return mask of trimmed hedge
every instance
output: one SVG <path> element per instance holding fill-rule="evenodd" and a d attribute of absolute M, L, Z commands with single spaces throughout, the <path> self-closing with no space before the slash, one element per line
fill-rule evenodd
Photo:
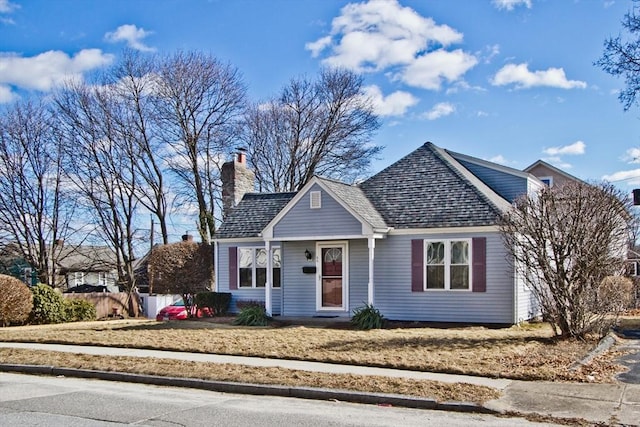
<path fill-rule="evenodd" d="M 68 299 L 65 299 L 65 319 L 67 322 L 88 321 L 96 320 L 97 316 L 96 307 L 91 302 L 81 299 L 72 298 Z"/>
<path fill-rule="evenodd" d="M 51 287 L 45 284 L 39 284 L 31 288 L 33 295 L 33 309 L 30 316 L 30 323 L 35 324 L 48 324 L 65 322 L 66 318 L 65 309 L 65 299 L 61 294 Z"/>
<path fill-rule="evenodd" d="M 28 318 L 33 306 L 32 302 L 33 298 L 32 294 L 28 287 L 20 280 L 8 275 L 0 275 L 0 326 L 8 326 L 14 324 L 23 324 Z"/>

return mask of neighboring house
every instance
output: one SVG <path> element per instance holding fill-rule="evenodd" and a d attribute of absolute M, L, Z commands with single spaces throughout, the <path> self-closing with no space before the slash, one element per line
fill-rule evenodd
<path fill-rule="evenodd" d="M 76 245 L 63 245 L 58 256 L 58 261 L 56 277 L 56 282 L 57 286 L 64 290 L 84 285 L 105 286 L 111 292 L 119 292 L 117 281 L 116 256 L 113 250 L 106 246 Z"/>
<path fill-rule="evenodd" d="M 543 184 L 531 174 L 443 149 L 428 143 L 357 186 L 315 177 L 296 193 L 246 194 L 236 206 L 225 214 L 225 220 L 215 234 L 216 291 L 233 293 L 231 310 L 236 312 L 239 300 L 263 300 L 267 311 L 275 315 L 321 317 L 350 316 L 354 309 L 367 303 L 375 305 L 387 319 L 401 320 L 513 324 L 538 314 L 534 298 L 514 272 L 498 228 L 498 219 L 518 196 L 541 189 Z M 245 167 L 244 156 L 238 156 L 233 169 Z"/>
<path fill-rule="evenodd" d="M 30 286 L 36 285 L 38 282 L 38 278 L 37 271 L 24 259 L 16 243 L 10 243 L 0 246 L 0 274 L 6 274 L 22 280 L 26 284 Z"/>
<path fill-rule="evenodd" d="M 542 160 L 538 160 L 531 165 L 524 169 L 524 171 L 533 175 L 536 177 L 546 185 L 550 187 L 563 184 L 567 182 L 581 182 L 581 180 Z"/>

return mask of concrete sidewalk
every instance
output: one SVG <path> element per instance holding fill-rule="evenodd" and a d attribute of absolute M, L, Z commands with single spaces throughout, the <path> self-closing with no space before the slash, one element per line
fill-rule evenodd
<path fill-rule="evenodd" d="M 221 391 L 244 392 L 262 394 L 288 395 L 294 397 L 347 400 L 368 403 L 392 402 L 397 405 L 452 410 L 546 415 L 558 418 L 583 419 L 591 423 L 601 423 L 615 425 L 640 425 L 640 384 L 602 384 L 531 382 L 479 377 L 349 365 L 264 358 L 123 348 L 29 343 L 12 343 L 0 342 L 0 347 L 55 351 L 110 356 L 129 356 L 186 360 L 199 362 L 226 363 L 262 367 L 274 367 L 328 373 L 346 373 L 439 381 L 451 383 L 466 383 L 491 387 L 501 390 L 503 394 L 501 398 L 486 403 L 482 406 L 468 403 L 452 402 L 440 402 L 407 396 L 394 396 L 321 389 L 299 388 L 295 390 L 278 386 L 263 386 L 239 385 L 216 383 L 214 389 Z M 145 379 L 138 375 L 122 375 L 104 372 L 104 379 L 144 382 L 154 384 L 188 386 L 198 386 L 195 381 L 175 379 L 165 380 L 154 378 Z M 72 376 L 75 370 L 57 369 L 54 373 Z M 41 373 L 46 371 L 25 368 L 24 372 Z M 5 366 L 5 370 L 20 370 L 20 367 Z M 101 378 L 99 373 L 91 377 Z M 88 374 L 77 372 L 83 376 Z"/>

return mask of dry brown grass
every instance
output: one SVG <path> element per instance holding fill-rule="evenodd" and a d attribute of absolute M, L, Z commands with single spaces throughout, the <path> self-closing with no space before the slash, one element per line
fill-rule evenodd
<path fill-rule="evenodd" d="M 577 371 L 570 371 L 570 365 L 587 354 L 595 345 L 596 341 L 585 342 L 572 340 L 556 341 L 548 325 L 538 324 L 501 329 L 490 329 L 482 327 L 448 328 L 413 328 L 360 331 L 344 329 L 296 326 L 277 328 L 246 328 L 206 322 L 97 322 L 81 324 L 53 325 L 46 327 L 24 327 L 0 329 L 0 341 L 27 341 L 49 343 L 66 343 L 159 349 L 304 360 L 365 365 L 428 371 L 530 380 L 609 382 L 618 368 L 611 360 L 610 354 L 599 358 Z"/>
<path fill-rule="evenodd" d="M 385 377 L 344 374 L 329 374 L 279 368 L 259 368 L 240 365 L 203 363 L 176 360 L 127 357 L 107 357 L 46 351 L 36 351 L 20 349 L 0 349 L 0 359 L 4 363 L 41 365 L 111 371 L 223 381 L 315 387 L 383 393 L 390 393 L 426 397 L 440 401 L 457 401 L 482 403 L 489 400 L 498 398 L 500 394 L 497 390 L 487 387 L 460 383 L 452 384 L 438 382 Z"/>

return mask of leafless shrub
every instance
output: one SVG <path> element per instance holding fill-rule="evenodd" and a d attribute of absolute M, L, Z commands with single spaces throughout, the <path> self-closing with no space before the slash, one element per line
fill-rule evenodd
<path fill-rule="evenodd" d="M 633 220 L 630 214 L 630 204 L 622 192 L 609 184 L 591 185 L 580 181 L 542 190 L 537 194 L 524 197 L 518 200 L 510 211 L 503 215 L 501 227 L 504 242 L 517 272 L 532 291 L 540 305 L 543 317 L 551 323 L 557 335 L 580 338 L 591 332 L 605 332 L 611 316 L 615 317 L 626 300 L 626 282 L 618 289 L 622 282 L 620 278 L 604 280 L 609 276 L 618 276 L 623 273 Z"/>

